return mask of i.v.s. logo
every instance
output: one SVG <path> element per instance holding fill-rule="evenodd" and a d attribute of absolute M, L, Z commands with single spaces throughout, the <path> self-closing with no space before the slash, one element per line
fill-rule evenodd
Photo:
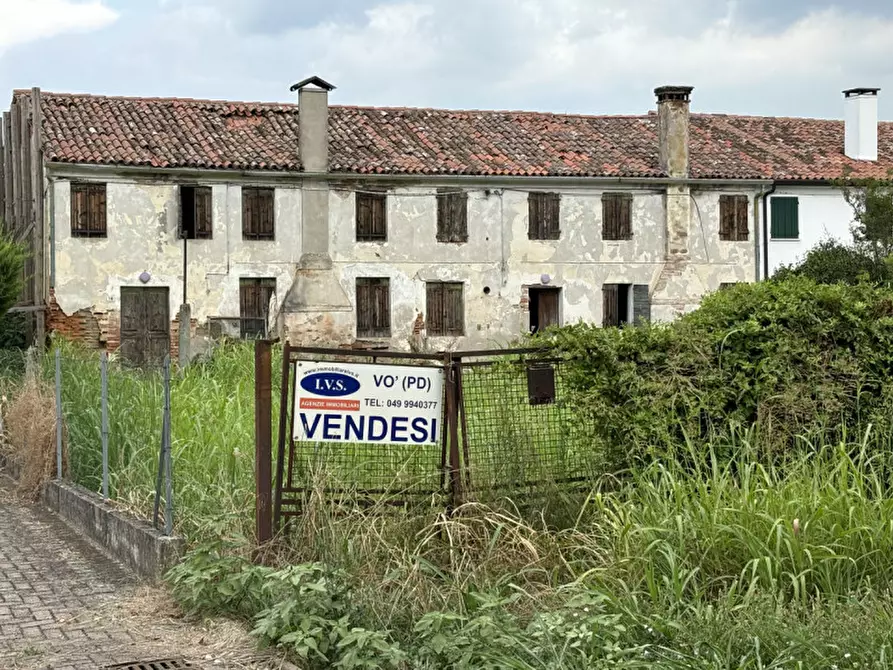
<path fill-rule="evenodd" d="M 305 391 L 318 395 L 330 397 L 336 397 L 350 395 L 357 392 L 360 388 L 360 382 L 353 377 L 344 374 L 333 372 L 321 372 L 307 375 L 301 380 L 300 385 Z"/>

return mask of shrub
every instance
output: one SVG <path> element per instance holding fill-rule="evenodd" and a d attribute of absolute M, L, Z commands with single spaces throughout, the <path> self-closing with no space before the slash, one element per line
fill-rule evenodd
<path fill-rule="evenodd" d="M 846 245 L 832 239 L 823 241 L 808 251 L 802 260 L 797 263 L 779 268 L 774 275 L 775 280 L 783 280 L 798 276 L 806 277 L 823 284 L 845 283 L 854 285 L 866 281 L 876 285 L 889 283 L 893 274 L 888 264 L 872 255 L 851 245 Z"/>
<path fill-rule="evenodd" d="M 25 247 L 11 238 L 0 229 L 0 316 L 5 315 L 7 311 L 18 299 L 23 287 L 23 271 L 24 263 L 27 253 Z"/>
<path fill-rule="evenodd" d="M 700 309 L 670 324 L 616 329 L 580 324 L 559 329 L 543 338 L 554 352 L 570 360 L 566 363 L 569 404 L 595 427 L 597 444 L 612 456 L 616 467 L 629 465 L 629 457 L 653 457 L 655 448 L 731 435 L 738 429 L 756 425 L 767 449 L 785 449 L 796 443 L 796 435 L 825 435 L 833 440 L 871 420 L 888 427 L 893 400 L 893 386 L 887 381 L 893 371 L 893 292 L 865 285 L 823 285 L 802 276 L 788 280 L 739 285 L 706 297 Z"/>

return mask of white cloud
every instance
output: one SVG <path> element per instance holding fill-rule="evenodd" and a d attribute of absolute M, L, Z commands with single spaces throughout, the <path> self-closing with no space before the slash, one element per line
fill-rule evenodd
<path fill-rule="evenodd" d="M 0 53 L 11 47 L 44 38 L 53 37 L 64 33 L 92 31 L 110 25 L 118 18 L 117 12 L 104 5 L 101 0 L 94 0 L 84 3 L 73 2 L 72 0 L 0 0 Z"/>

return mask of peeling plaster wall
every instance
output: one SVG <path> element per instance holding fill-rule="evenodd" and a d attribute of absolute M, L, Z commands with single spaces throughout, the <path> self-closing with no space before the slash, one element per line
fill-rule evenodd
<path fill-rule="evenodd" d="M 390 278 L 392 345 L 398 347 L 419 346 L 418 323 L 425 319 L 425 281 L 462 281 L 465 286 L 465 338 L 431 338 L 420 346 L 435 349 L 499 345 L 513 340 L 528 329 L 527 287 L 542 285 L 541 278 L 548 274 L 548 285 L 562 288 L 561 323 L 602 322 L 602 285 L 606 283 L 645 284 L 651 286 L 654 319 L 668 319 L 696 307 L 702 294 L 717 289 L 721 282 L 753 281 L 755 264 L 754 215 L 751 211 L 751 234 L 748 242 L 721 242 L 718 236 L 719 196 L 727 191 L 705 191 L 692 194 L 689 219 L 679 224 L 688 231 L 688 250 L 684 259 L 667 261 L 667 199 L 665 191 L 654 189 L 588 189 L 561 192 L 560 240 L 549 241 L 528 240 L 528 192 L 511 190 L 468 191 L 468 243 L 448 244 L 436 242 L 436 199 L 433 188 L 394 188 L 388 195 L 388 241 L 383 243 L 355 243 L 355 195 L 349 187 L 334 187 L 330 195 L 330 218 L 333 262 L 343 288 L 354 302 L 356 277 L 386 277 Z M 629 241 L 602 241 L 602 192 L 633 191 L 633 239 Z"/>
<path fill-rule="evenodd" d="M 771 206 L 774 197 L 793 196 L 797 197 L 799 202 L 799 240 L 776 240 L 769 238 L 769 267 L 770 277 L 780 266 L 797 262 L 816 244 L 826 239 L 834 239 L 848 244 L 853 240 L 851 231 L 854 215 L 851 206 L 847 203 L 840 190 L 829 186 L 779 186 L 769 199 L 769 217 L 771 222 Z"/>
<path fill-rule="evenodd" d="M 167 286 L 170 292 L 170 316 L 173 321 L 183 299 L 183 240 L 178 239 L 179 193 L 177 185 L 106 181 L 107 215 L 107 238 L 78 238 L 70 235 L 70 182 L 60 179 L 54 183 L 55 227 L 55 300 L 62 312 L 69 316 L 80 310 L 111 314 L 120 309 L 120 286 L 143 286 L 138 277 L 144 270 L 152 276 L 146 286 Z M 187 300 L 192 306 L 192 318 L 201 325 L 210 317 L 239 318 L 239 278 L 244 277 L 268 277 L 277 279 L 277 296 L 283 296 L 290 286 L 295 264 L 301 255 L 301 193 L 299 187 L 275 188 L 275 241 L 243 241 L 241 230 L 241 186 L 229 184 L 213 184 L 212 240 L 187 240 Z"/>
<path fill-rule="evenodd" d="M 652 289 L 652 320 L 667 321 L 695 309 L 704 295 L 718 289 L 721 283 L 753 282 L 756 276 L 757 246 L 760 240 L 759 221 L 754 204 L 755 190 L 741 190 L 699 189 L 690 191 L 687 210 L 679 213 L 687 219 L 686 252 L 684 259 L 671 252 Z M 724 241 L 719 238 L 720 195 L 747 195 L 750 205 L 748 209 L 748 239 L 744 241 Z M 673 222 L 672 215 L 668 226 L 680 226 L 685 222 L 678 218 Z"/>
<path fill-rule="evenodd" d="M 528 194 L 527 190 L 468 188 L 468 243 L 450 244 L 436 242 L 436 189 L 430 186 L 393 186 L 388 195 L 388 242 L 359 244 L 355 240 L 355 191 L 363 182 L 346 181 L 329 184 L 329 245 L 334 275 L 351 302 L 349 311 L 322 310 L 294 315 L 288 334 L 293 342 L 320 345 L 353 345 L 355 338 L 355 282 L 358 277 L 390 278 L 392 338 L 384 344 L 399 348 L 441 349 L 496 346 L 513 341 L 529 328 L 528 288 L 546 284 L 562 289 L 560 312 L 562 323 L 602 322 L 602 286 L 606 283 L 642 284 L 650 286 L 652 319 L 665 321 L 696 307 L 704 293 L 718 289 L 720 283 L 754 280 L 757 217 L 750 207 L 750 235 L 747 242 L 723 242 L 718 237 L 719 198 L 722 194 L 746 193 L 752 203 L 755 192 L 685 188 L 670 199 L 663 188 L 567 188 L 561 191 L 559 241 L 528 240 Z M 56 277 L 54 295 L 61 311 L 68 316 L 86 310 L 107 319 L 115 329 L 121 286 L 142 285 L 137 277 L 144 270 L 151 274 L 150 286 L 169 286 L 171 319 L 176 317 L 183 294 L 183 242 L 177 238 L 178 186 L 119 180 L 107 182 L 107 239 L 70 237 L 70 187 L 66 180 L 54 184 Z M 201 325 L 210 317 L 239 318 L 239 277 L 275 277 L 278 304 L 291 287 L 301 255 L 302 197 L 298 180 L 275 188 L 275 242 L 242 241 L 240 185 L 213 183 L 213 240 L 188 240 L 188 298 L 195 323 Z M 460 281 L 464 283 L 465 337 L 428 337 L 424 327 L 427 281 Z M 602 241 L 602 193 L 632 192 L 633 240 Z M 670 251 L 667 230 L 673 231 L 674 248 Z M 312 271 L 303 280 L 315 281 Z"/>

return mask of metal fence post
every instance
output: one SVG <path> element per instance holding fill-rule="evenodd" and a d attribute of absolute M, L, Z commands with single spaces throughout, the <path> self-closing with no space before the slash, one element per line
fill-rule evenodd
<path fill-rule="evenodd" d="M 164 512 L 165 520 L 164 533 L 169 536 L 172 531 L 172 518 L 173 514 L 172 499 L 172 468 L 170 450 L 170 358 L 168 354 L 164 359 L 163 386 L 163 409 L 161 443 L 159 455 L 154 504 L 153 509 L 153 525 L 157 530 L 159 525 L 161 490 L 164 482 L 165 490 L 165 508 Z"/>
<path fill-rule="evenodd" d="M 173 531 L 173 502 L 172 479 L 171 432 L 171 404 L 170 387 L 171 381 L 170 358 L 168 354 L 165 358 L 164 369 L 164 420 L 163 424 L 165 456 L 165 535 L 170 536 Z"/>
<path fill-rule="evenodd" d="M 62 480 L 62 429 L 63 431 L 62 418 L 61 383 L 61 351 L 57 348 L 55 351 L 55 390 L 56 412 L 56 451 L 57 479 Z"/>
<path fill-rule="evenodd" d="M 109 499 L 109 474 L 108 451 L 109 424 L 108 413 L 108 354 L 104 350 L 101 354 L 101 430 L 102 452 L 102 494 L 105 499 Z"/>
<path fill-rule="evenodd" d="M 256 532 L 258 544 L 264 544 L 272 539 L 272 396 L 271 380 L 272 376 L 271 353 L 271 342 L 264 340 L 255 340 L 255 438 Z"/>

